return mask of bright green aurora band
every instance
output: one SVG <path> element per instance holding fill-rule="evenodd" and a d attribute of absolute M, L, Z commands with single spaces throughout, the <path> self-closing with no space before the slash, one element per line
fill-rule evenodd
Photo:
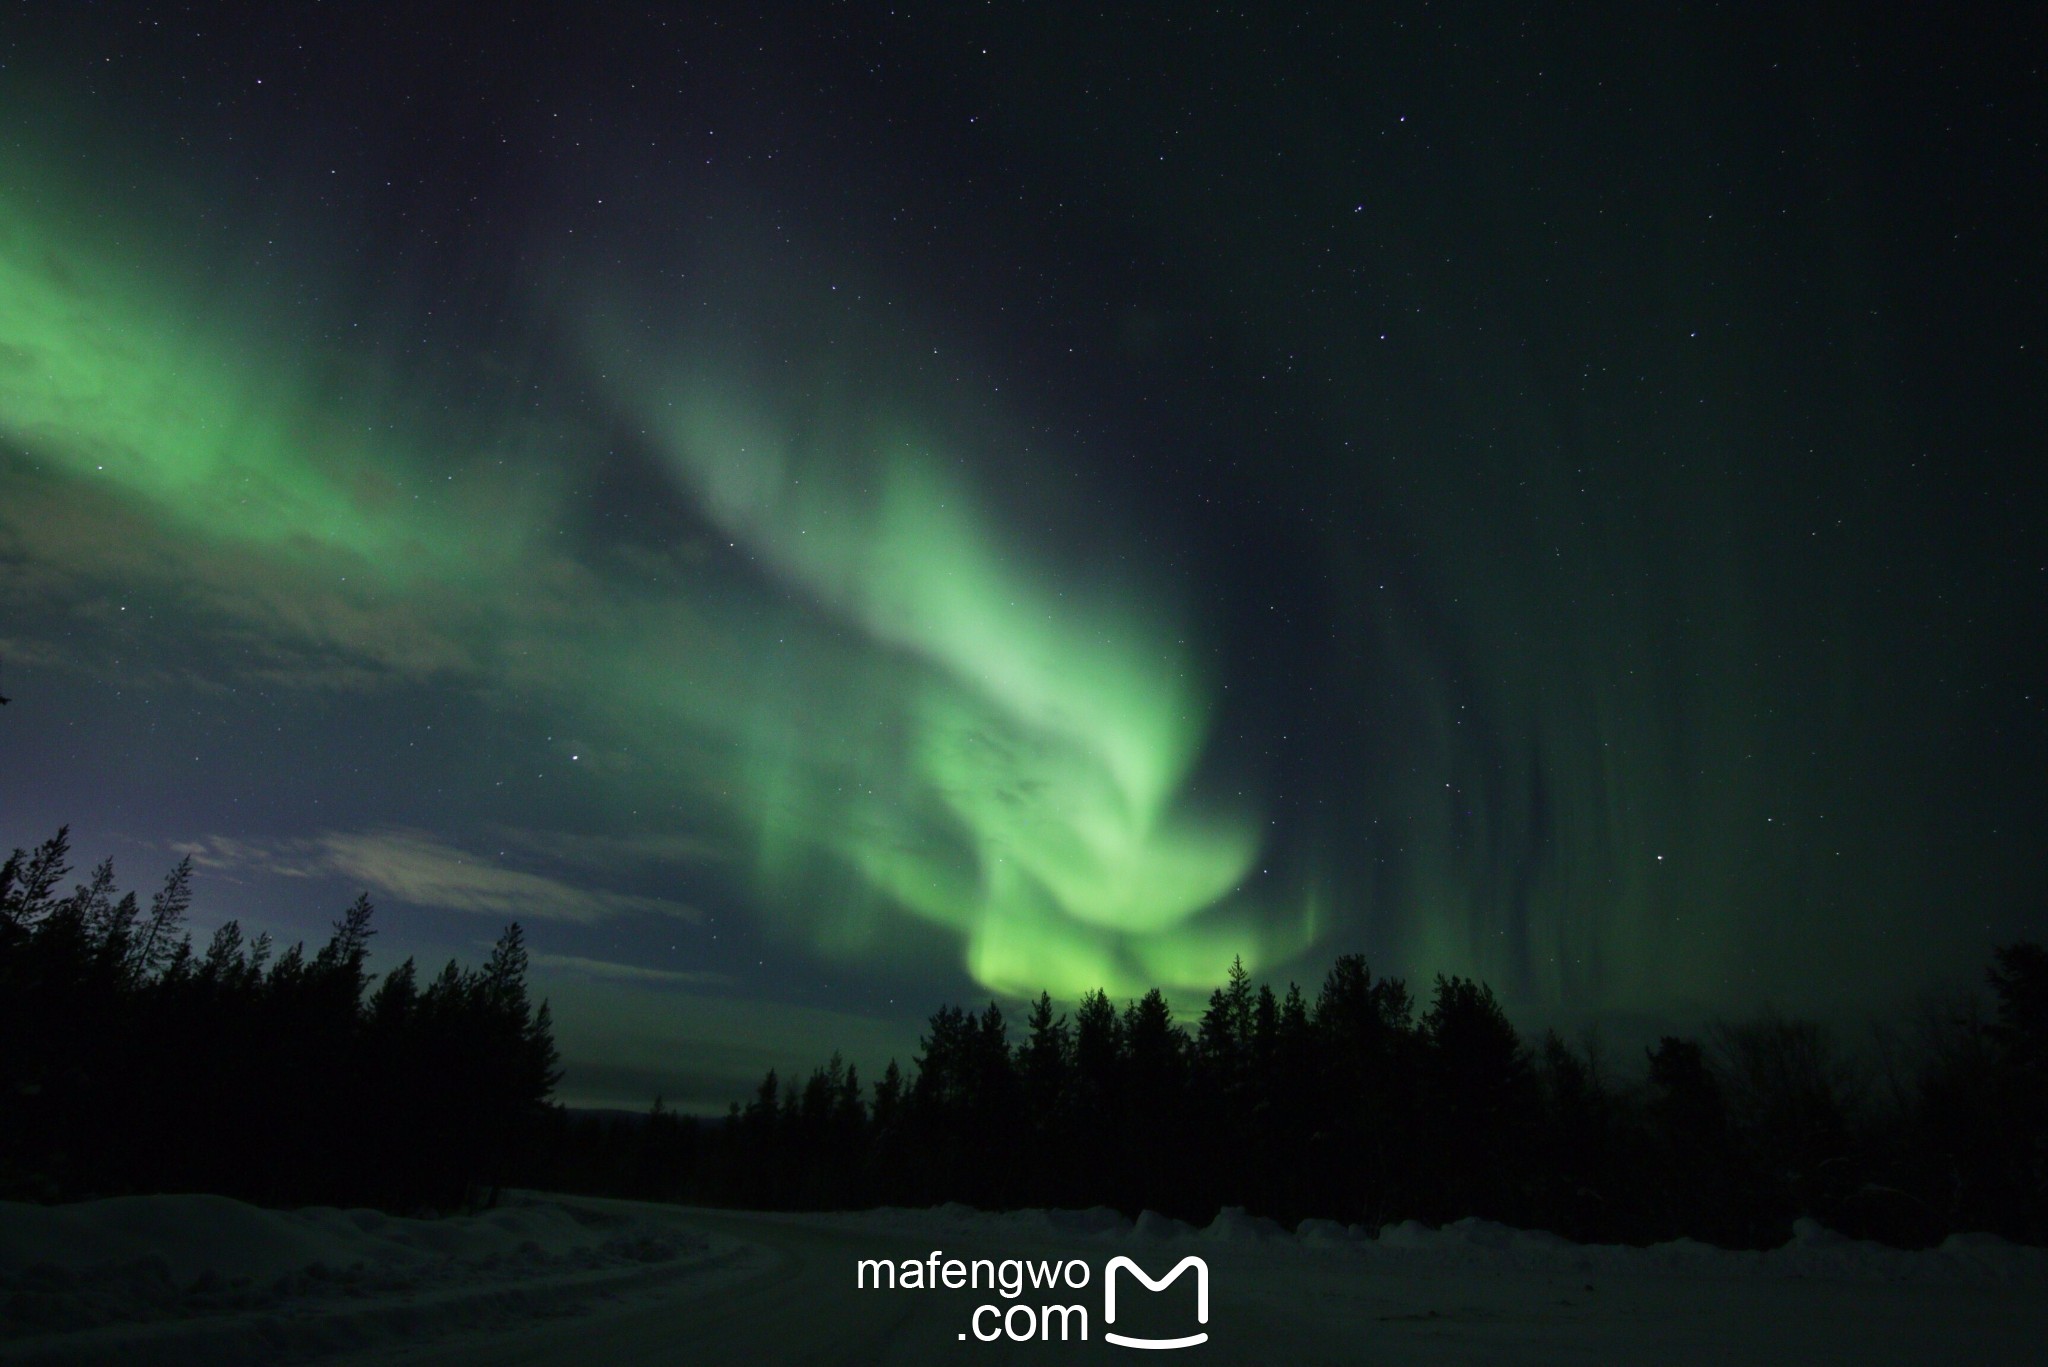
<path fill-rule="evenodd" d="M 0 422 L 40 471 L 162 531 L 174 579 L 202 560 L 237 586 L 216 596 L 288 630 L 323 631 L 289 599 L 339 591 L 366 617 L 396 609 L 444 647 L 425 652 L 457 674 L 508 681 L 652 760 L 668 785 L 718 800 L 757 849 L 757 888 L 789 927 L 830 952 L 887 953 L 904 915 L 955 933 L 976 980 L 1006 993 L 1201 985 L 1235 952 L 1256 963 L 1307 947 L 1313 916 L 1236 895 L 1260 848 L 1255 814 L 1190 791 L 1212 705 L 1182 629 L 1132 594 L 1060 579 L 1000 533 L 958 461 L 928 429 L 865 401 L 792 421 L 790 398 L 761 400 L 708 367 L 678 366 L 619 394 L 649 427 L 681 492 L 776 584 L 799 591 L 797 609 L 732 602 L 701 582 L 650 593 L 564 554 L 546 492 L 569 480 L 563 457 L 502 425 L 448 419 L 446 406 L 362 393 L 314 363 L 304 330 L 262 323 L 282 311 L 209 305 L 207 265 L 155 238 L 62 210 L 60 186 L 14 173 L 0 212 Z"/>
<path fill-rule="evenodd" d="M 851 412 L 797 425 L 719 399 L 748 387 L 704 381 L 705 366 L 685 368 L 697 378 L 645 414 L 681 479 L 716 523 L 837 621 L 852 626 L 892 675 L 827 748 L 853 755 L 844 773 L 824 771 L 773 742 L 789 717 L 754 718 L 741 770 L 747 809 L 764 834 L 764 873 L 773 879 L 788 847 L 813 839 L 894 904 L 964 935 L 969 969 L 984 984 L 1008 992 L 1146 982 L 1199 985 L 1234 945 L 1257 951 L 1266 935 L 1242 915 L 1220 912 L 1258 853 L 1249 816 L 1194 808 L 1185 787 L 1204 738 L 1207 706 L 1188 652 L 1135 604 L 1091 604 L 1012 551 L 918 428 Z"/>
<path fill-rule="evenodd" d="M 1206 989 L 1231 961 L 1312 981 L 1333 951 L 1366 947 L 1382 971 L 1486 975 L 1519 1013 L 1658 1016 L 1900 988 L 1980 962 L 1994 917 L 1927 917 L 1924 902 L 1964 875 L 1957 902 L 2033 877 L 1949 748 L 1971 723 L 1957 684 L 2007 657 L 1953 609 L 1943 550 L 1912 540 L 1917 495 L 1852 470 L 1862 451 L 1897 452 L 1885 404 L 1854 369 L 1813 371 L 1810 393 L 1756 380 L 1788 355 L 1668 328 L 1673 352 L 1557 387 L 1483 272 L 1439 261 L 1427 204 L 1384 213 L 1385 292 L 1412 320 L 1401 344 L 1325 325 L 1327 384 L 1220 488 L 1311 512 L 1281 530 L 1300 559 L 1260 590 L 1259 614 L 1302 616 L 1286 655 L 1225 610 L 1244 564 L 1208 562 L 1121 503 L 1101 452 L 1061 452 L 1027 382 L 965 400 L 953 344 L 899 288 L 830 291 L 862 262 L 788 263 L 733 235 L 603 251 L 588 242 L 519 275 L 513 314 L 422 344 L 422 303 L 348 268 L 307 204 L 234 226 L 193 188 L 133 179 L 88 190 L 17 152 L 0 154 L 0 570 L 83 597 L 149 589 L 181 610 L 162 653 L 211 645 L 205 670 L 413 687 L 525 730 L 578 735 L 603 818 L 631 833 L 664 826 L 718 848 L 717 893 L 809 953 L 856 964 L 952 963 L 999 993 Z M 1732 262 L 1711 300 L 1657 265 L 1545 287 L 1551 265 L 1501 266 L 1560 337 L 1627 337 L 1604 301 L 1672 288 L 1671 317 L 1775 306 Z M 1306 285 L 1236 324 L 1276 354 L 1305 332 Z M 1817 475 L 1793 458 L 1823 431 L 1846 455 Z M 1201 195 L 1158 214 L 1206 242 Z M 647 494 L 623 517 L 619 486 Z"/>

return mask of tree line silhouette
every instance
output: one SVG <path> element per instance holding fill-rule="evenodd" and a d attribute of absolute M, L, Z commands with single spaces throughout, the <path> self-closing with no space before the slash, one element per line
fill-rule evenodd
<path fill-rule="evenodd" d="M 1338 958 L 1312 999 L 1293 983 L 1280 995 L 1235 964 L 1189 1029 L 1156 989 L 1120 1007 L 1096 990 L 1065 1014 L 1044 994 L 1015 1022 L 997 1005 L 934 1012 L 909 1071 L 892 1062 L 871 1088 L 836 1055 L 799 1082 L 771 1073 L 720 1121 L 677 1115 L 659 1100 L 645 1117 L 574 1115 L 549 1101 L 559 1076 L 548 1005 L 530 1002 L 521 930 L 510 925 L 480 969 L 451 963 L 424 983 L 410 959 L 373 982 L 367 968 L 373 907 L 358 897 L 313 954 L 223 925 L 202 951 L 184 928 L 193 870 L 181 861 L 145 908 L 103 862 L 68 892 L 68 832 L 0 863 L 0 1199 L 53 1200 L 142 1191 L 205 1190 L 276 1205 L 327 1203 L 412 1211 L 472 1206 L 504 1183 L 765 1209 L 822 1209 L 961 1201 L 984 1208 L 1104 1205 L 1204 1221 L 1231 1204 L 1290 1223 L 1310 1215 L 1372 1225 L 1478 1216 L 1586 1240 L 1645 1242 L 1686 1235 L 1732 1247 L 1777 1244 L 1796 1215 L 1910 1247 L 1965 1229 L 2048 1243 L 2048 951 L 2028 942 L 1997 949 L 1988 973 L 1992 1010 L 1954 1006 L 1880 1031 L 1874 1061 L 1854 1059 L 1822 1026 L 1770 1014 L 1657 1043 L 1641 1076 L 1622 1077 L 1597 1041 L 1521 1037 L 1484 983 L 1439 975 L 1424 1002 L 1355 954 Z"/>
<path fill-rule="evenodd" d="M 1645 1076 L 1619 1079 L 1595 1037 L 1574 1045 L 1551 1033 L 1526 1043 L 1484 983 L 1440 975 L 1422 1004 L 1399 978 L 1374 977 L 1362 956 L 1339 957 L 1312 1001 L 1295 985 L 1278 995 L 1235 964 L 1189 1032 L 1156 989 L 1119 1009 L 1100 990 L 1083 997 L 1070 1017 L 1044 995 L 1014 1024 L 999 1007 L 937 1010 L 909 1074 L 893 1063 L 870 1090 L 837 1055 L 798 1084 L 772 1073 L 720 1123 L 675 1115 L 659 1101 L 644 1119 L 555 1116 L 548 1170 L 562 1187 L 751 1208 L 814 1209 L 957 1201 L 984 1208 L 1103 1205 L 1205 1222 L 1227 1203 L 1291 1223 L 1309 1215 L 1374 1226 L 1407 1218 L 1437 1224 L 1472 1215 L 1583 1240 L 1644 1243 L 1685 1236 L 1733 1247 L 1775 1247 L 1802 1214 L 1854 1235 L 1921 1247 L 1958 1230 L 1988 1230 L 2038 1244 L 2048 1235 L 2048 954 L 2035 944 L 1998 949 L 1989 976 L 1996 1012 L 1933 1011 L 1916 1039 L 1896 1027 L 1882 1034 L 1877 1066 L 1861 1066 L 1819 1025 L 1773 1015 L 1713 1028 L 1705 1038 L 1665 1037 L 1647 1053 Z"/>
<path fill-rule="evenodd" d="M 366 895 L 346 909 L 327 943 L 309 956 L 303 943 L 275 953 L 267 933 L 250 939 L 230 920 L 199 950 L 182 924 L 190 902 L 191 862 L 183 859 L 144 908 L 133 893 L 118 893 L 110 860 L 67 893 L 69 831 L 62 830 L 32 852 L 16 849 L 0 868 L 0 1199 L 52 1200 L 135 1192 L 198 1190 L 273 1204 L 371 1205 L 406 1211 L 454 1209 L 525 1172 L 558 1073 L 549 1009 L 529 1003 L 522 932 L 509 925 L 480 969 L 451 963 L 423 984 L 410 958 L 371 987 L 367 966 L 373 909 Z"/>

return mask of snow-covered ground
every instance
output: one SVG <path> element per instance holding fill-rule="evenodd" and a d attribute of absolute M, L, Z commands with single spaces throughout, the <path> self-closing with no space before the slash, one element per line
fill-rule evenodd
<path fill-rule="evenodd" d="M 330 1208 L 280 1213 L 206 1196 L 126 1198 L 50 1208 L 0 1203 L 0 1359 L 45 1362 L 593 1363 L 928 1362 L 1130 1356 L 1102 1339 L 1102 1274 L 1119 1253 L 1159 1276 L 1192 1253 L 1210 1272 L 1211 1316 L 1189 1361 L 1475 1363 L 2037 1362 L 2048 1337 L 2048 1253 L 1983 1236 L 1956 1236 L 1938 1249 L 1910 1253 L 1844 1239 L 1805 1221 L 1781 1249 L 1737 1253 L 1683 1241 L 1645 1249 L 1581 1244 L 1472 1220 L 1437 1230 L 1407 1223 L 1375 1232 L 1312 1220 L 1295 1231 L 1231 1210 L 1203 1230 L 1148 1213 L 1135 1222 L 1107 1210 L 982 1213 L 959 1207 L 807 1216 L 746 1214 L 523 1194 L 489 1214 L 425 1222 Z M 937 1250 L 946 1258 L 1081 1260 L 1092 1278 L 1081 1291 L 855 1289 L 860 1259 L 925 1260 Z M 1088 1309 L 1088 1342 L 982 1342 L 968 1331 L 995 1327 L 1000 1311 L 1058 1301 Z M 1151 1307 L 1192 1317 L 1192 1292 Z"/>
<path fill-rule="evenodd" d="M 413 1342 L 580 1311 L 595 1302 L 690 1280 L 744 1272 L 752 1249 L 728 1238 L 696 1234 L 624 1206 L 604 1209 L 521 1194 L 486 1214 L 407 1220 L 364 1209 L 268 1210 L 223 1197 L 202 1195 L 123 1197 L 52 1207 L 0 1202 L 0 1360 L 71 1362 L 260 1362 L 306 1359 L 380 1343 Z"/>

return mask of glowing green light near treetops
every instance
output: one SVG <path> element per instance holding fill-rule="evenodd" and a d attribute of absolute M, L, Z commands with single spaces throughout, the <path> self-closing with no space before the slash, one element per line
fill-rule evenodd
<path fill-rule="evenodd" d="M 1207 709 L 1184 648 L 1134 606 L 1052 589 L 978 512 L 970 489 L 943 474 L 939 456 L 912 426 L 853 411 L 801 430 L 834 433 L 825 440 L 719 397 L 746 388 L 701 377 L 648 407 L 679 477 L 724 529 L 753 548 L 781 575 L 903 660 L 913 686 L 902 700 L 900 750 L 873 758 L 896 772 L 880 798 L 842 789 L 828 805 L 843 808 L 823 823 L 835 852 L 902 907 L 967 935 L 971 971 L 984 983 L 1007 990 L 1137 982 L 1144 974 L 1197 982 L 1218 951 L 1211 935 L 1183 939 L 1191 923 L 1234 891 L 1258 851 L 1248 818 L 1199 808 L 1184 789 L 1203 741 Z M 1256 955 L 1259 939 L 1240 923 L 1241 950 Z M 787 792 L 759 792 L 764 813 Z"/>
<path fill-rule="evenodd" d="M 1234 952 L 1254 963 L 1303 948 L 1314 927 L 1239 894 L 1260 850 L 1252 813 L 1195 791 L 1210 704 L 1193 656 L 1157 597 L 1080 570 L 1063 573 L 998 520 L 935 416 L 887 392 L 801 427 L 802 397 L 699 366 L 604 365 L 620 407 L 641 419 L 685 498 L 753 560 L 752 586 L 681 575 L 655 588 L 610 566 L 608 546 L 570 532 L 550 494 L 573 483 L 588 451 L 523 434 L 517 414 L 465 410 L 390 358 L 322 342 L 314 315 L 267 300 L 260 275 L 223 300 L 217 286 L 239 269 L 178 246 L 175 231 L 122 231 L 19 164 L 0 196 L 0 419 L 17 488 L 60 486 L 152 537 L 150 554 L 124 563 L 177 593 L 206 571 L 205 610 L 230 620 L 260 599 L 266 627 L 313 632 L 316 616 L 395 606 L 440 645 L 434 668 L 467 672 L 511 706 L 542 706 L 644 761 L 620 786 L 619 808 L 687 793 L 686 817 L 753 840 L 758 894 L 772 921 L 826 953 L 890 955 L 913 925 L 940 926 L 960 938 L 967 970 L 986 987 L 1016 993 L 1207 984 Z M 16 517 L 16 554 L 59 555 Z M 385 392 L 342 382 L 350 375 L 382 375 Z"/>

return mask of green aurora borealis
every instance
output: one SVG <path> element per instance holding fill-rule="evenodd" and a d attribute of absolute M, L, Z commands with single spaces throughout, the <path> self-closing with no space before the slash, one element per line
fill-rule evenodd
<path fill-rule="evenodd" d="M 855 404 L 789 419 L 789 401 L 742 406 L 719 396 L 760 390 L 718 375 L 716 362 L 679 362 L 639 377 L 618 402 L 643 421 L 678 490 L 770 576 L 799 590 L 808 612 L 776 626 L 777 641 L 682 590 L 629 603 L 616 585 L 585 583 L 541 547 L 552 529 L 545 507 L 502 490 L 560 483 L 546 453 L 417 423 L 422 402 L 365 412 L 292 364 L 294 344 L 235 317 L 204 323 L 201 301 L 151 289 L 137 254 L 163 270 L 178 249 L 149 239 L 96 249 L 64 216 L 27 210 L 63 198 L 31 172 L 12 179 L 43 191 L 11 202 L 2 267 L 11 297 L 1 409 L 25 452 L 198 550 L 226 549 L 260 575 L 355 581 L 424 615 L 471 659 L 514 674 L 542 615 L 566 615 L 590 674 L 573 688 L 533 680 L 532 694 L 624 739 L 687 732 L 682 764 L 711 765 L 731 823 L 756 848 L 759 891 L 800 905 L 821 893 L 859 905 L 847 924 L 804 928 L 838 946 L 874 939 L 873 916 L 895 910 L 956 932 L 973 978 L 1003 993 L 1200 984 L 1234 952 L 1262 962 L 1308 942 L 1285 909 L 1235 896 L 1260 844 L 1249 813 L 1205 812 L 1186 784 L 1203 747 L 1210 703 L 1185 644 L 1139 594 L 1111 602 L 1097 579 L 1032 566 L 918 425 Z M 681 635 L 692 649 L 670 659 L 663 644 Z M 614 367 L 643 369 L 623 347 Z M 860 701 L 819 712 L 819 698 Z"/>
<path fill-rule="evenodd" d="M 134 880 L 195 849 L 204 904 L 308 936 L 360 885 L 386 908 L 380 955 L 464 947 L 502 914 L 522 914 L 564 1018 L 573 1095 L 633 1102 L 660 1085 L 706 1106 L 763 1062 L 859 1042 L 750 1037 L 765 1003 L 897 1039 L 938 999 L 1165 987 L 1185 1013 L 1238 953 L 1262 977 L 1313 979 L 1353 947 L 1390 972 L 1484 975 L 1525 1023 L 1686 1021 L 1767 1001 L 1845 1015 L 1964 977 L 1995 941 L 2040 933 L 2048 788 L 2039 420 L 2039 253 L 2014 246 L 2041 190 L 1972 122 L 1939 147 L 1909 116 L 1852 127 L 1827 113 L 1891 91 L 1812 34 L 1777 34 L 1767 54 L 1590 25 L 1525 52 L 1437 30 L 1394 51 L 1340 19 L 1323 35 L 1102 24 L 1080 44 L 1021 15 L 836 32 L 626 20 L 504 39 L 523 56 L 481 59 L 461 25 L 404 49 L 381 104 L 338 75 L 383 37 L 284 6 L 270 28 L 154 49 L 80 18 L 21 41 L 0 94 L 0 631 L 4 843 L 29 844 L 63 821 Z M 77 74 L 102 44 L 121 79 Z M 318 30 L 336 65 L 291 55 Z"/>

